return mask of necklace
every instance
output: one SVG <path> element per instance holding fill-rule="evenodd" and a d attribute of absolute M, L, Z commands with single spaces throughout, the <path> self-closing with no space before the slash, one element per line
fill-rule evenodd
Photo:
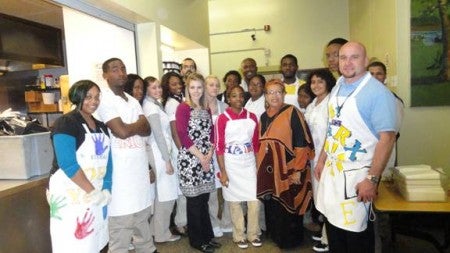
<path fill-rule="evenodd" d="M 339 105 L 339 99 L 338 99 L 341 86 L 339 86 L 336 96 L 336 103 L 337 105 L 336 112 L 337 110 L 336 115 L 339 119 L 341 111 L 347 100 L 356 90 L 356 88 L 347 96 L 346 97 L 341 105 Z"/>

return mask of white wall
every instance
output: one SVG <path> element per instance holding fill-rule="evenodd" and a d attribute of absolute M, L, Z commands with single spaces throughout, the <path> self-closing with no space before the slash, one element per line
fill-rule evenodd
<path fill-rule="evenodd" d="M 159 24 L 148 22 L 150 23 L 138 24 L 136 28 L 137 39 L 138 49 L 138 53 L 139 75 L 143 78 L 149 76 L 153 76 L 159 79 L 162 74 L 162 65 L 160 61 L 162 53 L 160 49 L 160 39 Z"/>
<path fill-rule="evenodd" d="M 70 84 L 82 79 L 89 79 L 101 86 L 106 86 L 106 83 L 102 76 L 102 71 L 101 67 L 104 61 L 112 57 L 120 58 L 126 66 L 128 73 L 136 73 L 136 58 L 134 34 L 133 32 L 82 13 L 64 6 L 63 11 L 65 36 L 67 61 L 67 66 Z"/>
<path fill-rule="evenodd" d="M 177 62 L 181 63 L 183 59 L 187 58 L 191 58 L 196 62 L 197 68 L 197 72 L 205 76 L 205 77 L 209 75 L 210 71 L 209 50 L 206 48 L 202 49 L 183 50 L 175 51 L 174 54 Z"/>
<path fill-rule="evenodd" d="M 234 69 L 239 71 L 240 63 L 245 57 L 253 57 L 257 62 L 258 66 L 278 66 L 282 56 L 291 53 L 297 56 L 300 68 L 309 68 L 324 67 L 323 52 L 326 42 L 335 37 L 341 37 L 348 38 L 349 34 L 348 9 L 348 0 L 279 0 L 275 1 L 271 0 L 215 0 L 209 1 L 209 11 L 210 33 L 237 31 L 248 28 L 262 29 L 264 25 L 271 25 L 271 32 L 257 31 L 255 42 L 251 38 L 252 32 L 210 36 L 210 47 L 211 53 L 221 51 L 247 49 L 264 48 L 270 49 L 270 55 L 266 58 L 264 50 L 249 51 L 236 53 L 215 54 L 211 55 L 211 68 L 213 73 L 221 77 L 229 70 Z"/>

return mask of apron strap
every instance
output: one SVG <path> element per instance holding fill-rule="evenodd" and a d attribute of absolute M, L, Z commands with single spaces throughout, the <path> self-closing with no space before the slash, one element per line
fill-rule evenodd
<path fill-rule="evenodd" d="M 86 133 L 91 133 L 88 127 L 85 123 L 82 123 L 83 128 L 85 129 Z"/>

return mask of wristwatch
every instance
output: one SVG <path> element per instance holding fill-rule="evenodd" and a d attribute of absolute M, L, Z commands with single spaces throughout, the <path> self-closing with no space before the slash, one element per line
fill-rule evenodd
<path fill-rule="evenodd" d="M 370 182 L 374 184 L 378 184 L 380 180 L 380 177 L 378 176 L 368 174 L 366 177 Z"/>

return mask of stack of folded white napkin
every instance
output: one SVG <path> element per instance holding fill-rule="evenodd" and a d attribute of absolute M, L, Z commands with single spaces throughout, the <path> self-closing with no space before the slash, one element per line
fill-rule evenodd
<path fill-rule="evenodd" d="M 393 177 L 395 184 L 402 195 L 407 201 L 425 201 L 429 202 L 432 201 L 443 202 L 447 201 L 447 192 L 442 185 L 445 177 L 445 175 L 442 170 L 437 169 L 433 169 L 428 165 L 421 164 L 419 165 L 415 165 L 397 166 L 393 171 Z"/>

